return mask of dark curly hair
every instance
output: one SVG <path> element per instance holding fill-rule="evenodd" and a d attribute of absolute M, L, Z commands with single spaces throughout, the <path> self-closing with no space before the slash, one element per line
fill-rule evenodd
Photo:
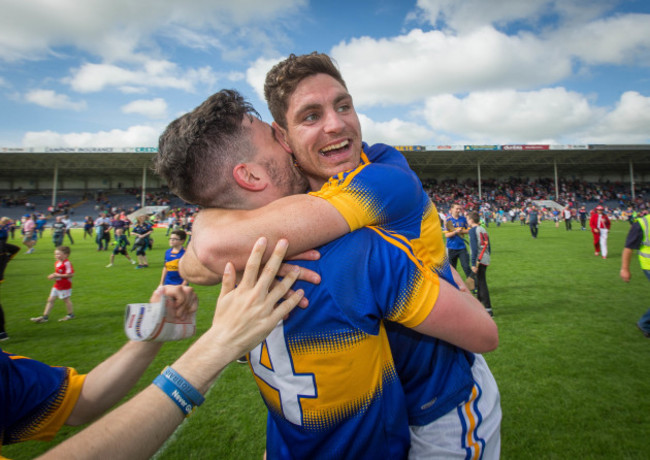
<path fill-rule="evenodd" d="M 236 164 L 248 161 L 255 156 L 256 152 L 248 135 L 243 135 L 242 120 L 244 116 L 259 117 L 258 111 L 235 90 L 223 90 L 214 94 L 192 111 L 171 122 L 159 138 L 158 152 L 153 159 L 154 170 L 167 181 L 169 189 L 187 202 L 206 207 L 214 206 L 224 208 L 241 207 L 232 175 L 232 171 Z"/>

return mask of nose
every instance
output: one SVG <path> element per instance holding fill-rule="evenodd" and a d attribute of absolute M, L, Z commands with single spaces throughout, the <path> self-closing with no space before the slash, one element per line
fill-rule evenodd
<path fill-rule="evenodd" d="M 340 132 L 345 125 L 344 121 L 341 114 L 333 108 L 332 108 L 325 113 L 324 127 L 324 131 L 329 133 L 333 133 Z"/>

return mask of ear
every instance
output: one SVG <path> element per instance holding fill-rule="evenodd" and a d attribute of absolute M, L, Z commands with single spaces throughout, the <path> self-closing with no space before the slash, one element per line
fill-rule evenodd
<path fill-rule="evenodd" d="M 265 189 L 267 185 L 262 178 L 261 174 L 256 169 L 256 165 L 253 163 L 239 163 L 233 169 L 233 176 L 236 183 L 243 189 L 251 191 L 260 191 Z"/>
<path fill-rule="evenodd" d="M 279 125 L 273 120 L 272 124 L 274 135 L 276 139 L 285 150 L 290 154 L 294 154 L 288 142 L 288 138 L 287 131 Z"/>

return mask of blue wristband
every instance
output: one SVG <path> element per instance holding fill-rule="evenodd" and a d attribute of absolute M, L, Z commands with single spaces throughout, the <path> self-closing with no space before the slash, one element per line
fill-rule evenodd
<path fill-rule="evenodd" d="M 187 418 L 194 411 L 194 406 L 188 397 L 183 394 L 176 385 L 161 374 L 154 379 L 153 383 L 163 391 L 181 410 Z"/>
<path fill-rule="evenodd" d="M 199 406 L 205 401 L 203 395 L 172 368 L 168 366 L 163 370 L 162 375 L 169 380 L 185 394 L 191 401 L 195 406 Z"/>

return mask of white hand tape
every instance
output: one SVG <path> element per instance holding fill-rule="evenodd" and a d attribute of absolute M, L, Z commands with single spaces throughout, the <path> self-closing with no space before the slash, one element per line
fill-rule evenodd
<path fill-rule="evenodd" d="M 126 306 L 125 319 L 125 333 L 130 340 L 139 341 L 154 341 L 158 342 L 175 341 L 190 337 L 196 332 L 196 314 L 192 313 L 190 317 L 184 321 L 179 320 L 166 306 L 166 298 L 162 295 L 161 301 L 154 303 L 141 303 L 129 304 Z"/>

